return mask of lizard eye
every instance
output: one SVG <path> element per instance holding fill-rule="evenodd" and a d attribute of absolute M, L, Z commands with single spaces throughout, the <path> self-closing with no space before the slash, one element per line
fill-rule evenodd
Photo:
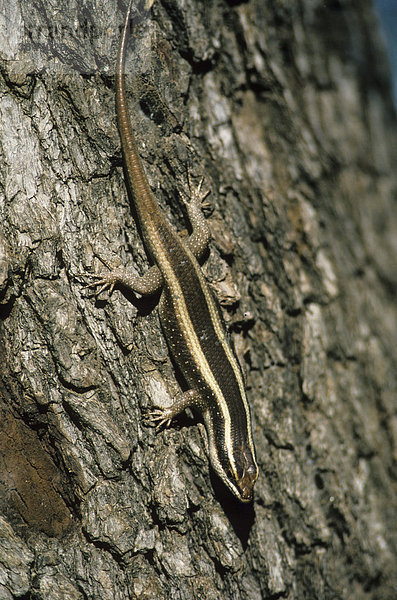
<path fill-rule="evenodd" d="M 228 479 L 232 481 L 236 481 L 236 477 L 231 468 L 229 467 L 226 472 L 227 474 Z"/>

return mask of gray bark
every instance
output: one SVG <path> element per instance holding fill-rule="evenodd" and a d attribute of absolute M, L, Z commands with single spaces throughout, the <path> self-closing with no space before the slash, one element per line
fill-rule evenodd
<path fill-rule="evenodd" d="M 0 251 L 1 344 L 0 449 L 0 599 L 245 599 L 276 598 L 393 600 L 397 596 L 396 481 L 397 433 L 396 400 L 397 326 L 396 311 L 396 122 L 385 59 L 369 0 L 244 2 L 157 0 L 150 17 L 133 30 L 126 68 L 133 122 L 148 178 L 168 219 L 181 230 L 186 226 L 178 190 L 187 191 L 186 167 L 211 190 L 211 252 L 203 270 L 222 301 L 224 314 L 244 362 L 260 471 L 253 506 L 241 506 L 229 496 L 208 467 L 203 425 L 190 415 L 182 415 L 169 429 L 157 433 L 142 421 L 152 404 L 166 405 L 181 387 L 170 359 L 153 303 L 132 298 L 120 290 L 95 300 L 78 273 L 106 269 L 96 256 L 143 273 L 148 265 L 126 195 L 114 109 L 114 64 L 125 5 L 112 0 L 74 2 L 13 0 L 0 8 Z"/>

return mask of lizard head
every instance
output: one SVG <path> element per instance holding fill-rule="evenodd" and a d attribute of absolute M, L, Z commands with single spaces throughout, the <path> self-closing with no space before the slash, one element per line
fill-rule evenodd
<path fill-rule="evenodd" d="M 235 490 L 232 490 L 241 502 L 250 502 L 252 499 L 254 485 L 258 477 L 258 469 L 256 461 L 249 447 L 245 446 L 234 449 L 234 469 L 229 469 L 228 477 Z M 230 484 L 228 488 L 232 489 Z"/>
<path fill-rule="evenodd" d="M 251 501 L 253 496 L 253 488 L 258 476 L 258 468 L 253 449 L 247 444 L 241 444 L 228 449 L 222 443 L 222 447 L 216 445 L 215 440 L 209 439 L 209 451 L 212 466 L 219 477 L 232 493 L 238 499 L 242 502 L 247 503 Z"/>

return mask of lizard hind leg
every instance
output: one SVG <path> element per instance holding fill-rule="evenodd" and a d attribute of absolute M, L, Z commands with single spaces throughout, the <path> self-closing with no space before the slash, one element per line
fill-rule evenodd
<path fill-rule="evenodd" d="M 185 239 L 185 243 L 197 259 L 201 259 L 206 251 L 211 237 L 211 233 L 202 209 L 210 206 L 209 202 L 204 202 L 211 190 L 202 190 L 202 186 L 204 178 L 201 179 L 198 185 L 194 188 L 192 181 L 190 171 L 188 170 L 189 197 L 180 191 L 178 191 L 185 205 L 192 228 L 192 233 L 189 237 Z"/>
<path fill-rule="evenodd" d="M 157 266 L 153 266 L 142 276 L 129 272 L 122 266 L 114 268 L 101 258 L 97 258 L 108 268 L 108 273 L 98 274 L 84 272 L 77 275 L 94 280 L 83 287 L 96 289 L 95 296 L 99 296 L 104 291 L 108 289 L 110 296 L 116 285 L 120 285 L 127 289 L 144 296 L 149 295 L 153 295 L 161 289 L 163 281 L 161 273 Z"/>

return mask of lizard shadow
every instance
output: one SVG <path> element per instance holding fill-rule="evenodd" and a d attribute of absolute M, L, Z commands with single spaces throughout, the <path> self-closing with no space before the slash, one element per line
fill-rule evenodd
<path fill-rule="evenodd" d="M 230 523 L 235 533 L 239 538 L 244 549 L 246 549 L 250 532 L 255 520 L 255 512 L 253 502 L 247 503 L 243 503 L 236 499 L 224 484 L 220 480 L 211 468 L 210 471 L 210 478 L 214 493 Z"/>

